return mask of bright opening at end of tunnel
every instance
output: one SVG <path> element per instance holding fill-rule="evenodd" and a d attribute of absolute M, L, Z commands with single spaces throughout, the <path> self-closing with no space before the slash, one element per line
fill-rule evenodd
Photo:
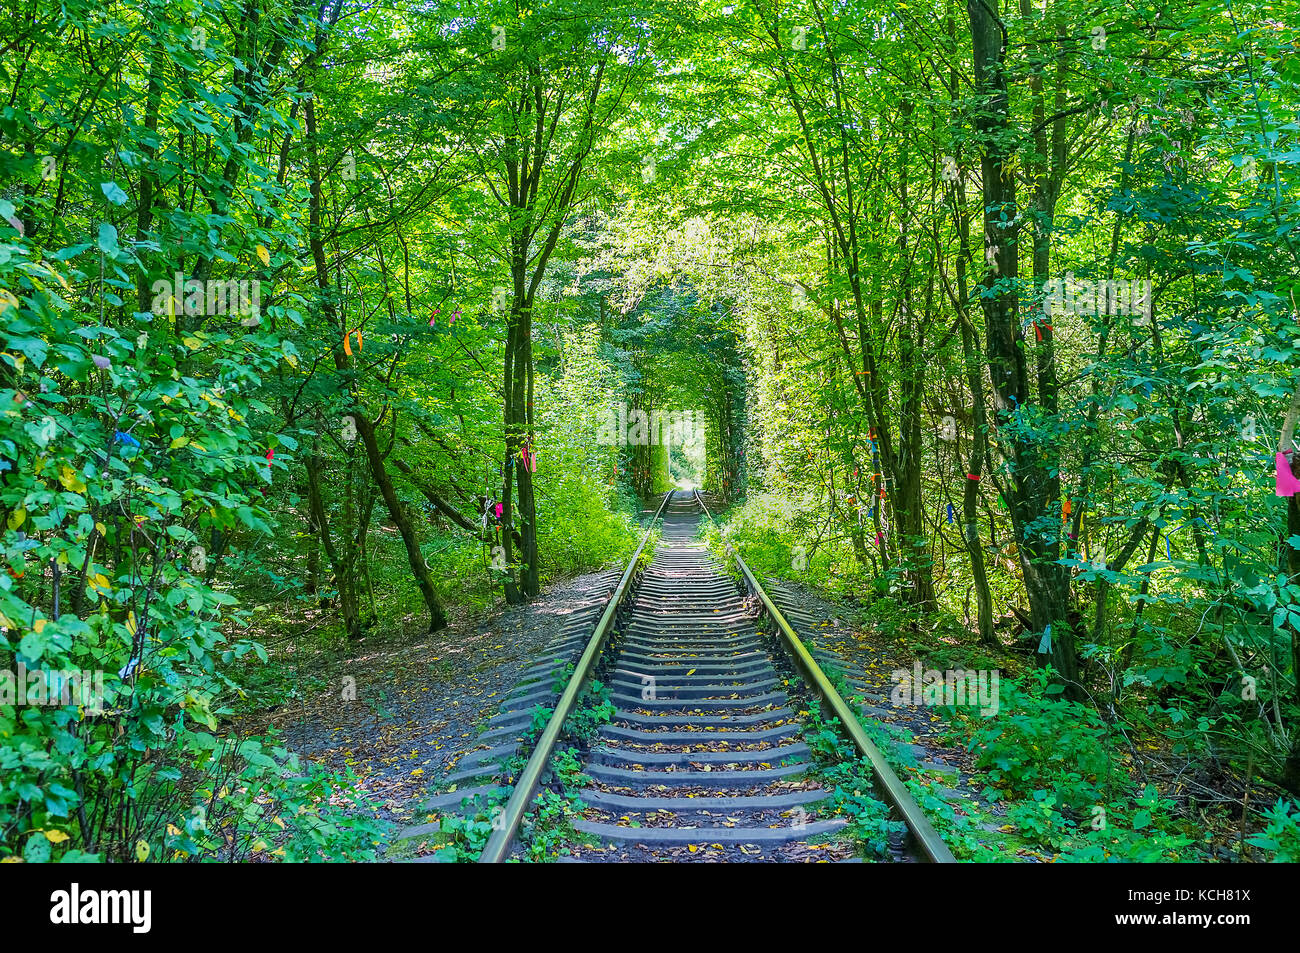
<path fill-rule="evenodd" d="M 707 438 L 705 425 L 699 424 L 687 432 L 683 439 L 670 444 L 668 450 L 668 468 L 670 478 L 677 489 L 686 490 L 695 490 L 703 486 L 706 463 L 706 446 Z"/>

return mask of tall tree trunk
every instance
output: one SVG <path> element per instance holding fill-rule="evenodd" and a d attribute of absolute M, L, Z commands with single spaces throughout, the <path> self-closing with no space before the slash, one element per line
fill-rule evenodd
<path fill-rule="evenodd" d="M 911 284 L 909 171 L 910 139 L 904 131 L 899 156 L 900 223 L 898 243 L 900 259 L 906 263 L 901 280 L 900 298 L 902 311 L 898 332 L 898 369 L 900 380 L 899 436 L 894 473 L 895 486 L 891 503 L 895 516 L 895 539 L 909 583 L 907 602 L 923 612 L 933 611 L 935 604 L 932 567 L 924 524 L 922 438 L 925 367 L 921 352 L 923 322 L 917 321 Z M 910 129 L 911 104 L 904 101 L 900 108 L 901 128 Z"/>
<path fill-rule="evenodd" d="M 964 182 L 959 175 L 952 184 L 950 196 L 959 245 L 956 263 L 957 301 L 961 331 L 963 362 L 971 404 L 972 431 L 963 484 L 962 501 L 962 536 L 970 559 L 972 579 L 976 597 L 978 635 L 981 643 L 992 647 L 999 645 L 994 630 L 993 604 L 983 546 L 979 535 L 978 512 L 980 482 L 988 455 L 988 436 L 982 363 L 978 351 L 978 335 L 970 317 L 968 264 L 971 260 L 969 217 L 966 212 L 967 201 Z M 946 23 L 952 54 L 955 60 L 957 47 L 955 6 L 950 3 Z M 949 91 L 954 102 L 959 94 L 960 78 L 954 65 L 949 74 Z"/>
<path fill-rule="evenodd" d="M 1020 409 L 1031 403 L 1029 378 L 1018 320 L 1018 242 L 1020 237 L 1013 153 L 1005 63 L 1005 30 L 984 0 L 967 0 L 973 43 L 976 94 L 982 99 L 975 111 L 974 125 L 981 138 L 986 262 L 983 299 L 988 355 L 1000 444 L 1009 466 L 1009 484 L 1005 490 L 1035 630 L 1044 632 L 1048 650 L 1039 659 L 1050 663 L 1064 683 L 1068 697 L 1078 700 L 1085 697 L 1078 679 L 1077 653 L 1069 619 L 1069 577 L 1057 560 L 1060 536 L 1030 529 L 1032 524 L 1052 511 L 1053 488 L 1058 482 L 1041 451 L 1016 425 Z"/>
<path fill-rule="evenodd" d="M 539 593 L 539 557 L 537 541 L 536 508 L 532 469 L 535 451 L 535 435 L 532 416 L 533 384 L 532 323 L 533 313 L 533 299 L 530 293 L 528 307 L 524 312 L 520 336 L 521 358 L 516 365 L 518 389 L 516 407 L 523 444 L 520 449 L 524 454 L 516 453 L 515 459 L 520 521 L 520 588 L 524 598 L 535 598 Z"/>

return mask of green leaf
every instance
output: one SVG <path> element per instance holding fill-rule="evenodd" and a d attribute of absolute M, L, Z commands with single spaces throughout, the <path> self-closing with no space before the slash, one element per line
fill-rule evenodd
<path fill-rule="evenodd" d="M 100 184 L 101 189 L 109 202 L 115 205 L 122 205 L 127 201 L 128 197 L 126 193 L 119 187 L 115 181 L 111 181 Z"/>
<path fill-rule="evenodd" d="M 48 643 L 44 635 L 33 631 L 23 636 L 19 643 L 19 652 L 31 661 L 38 661 L 43 655 Z"/>
<path fill-rule="evenodd" d="M 43 832 L 34 832 L 29 836 L 23 851 L 23 858 L 30 863 L 48 863 L 51 856 L 51 844 Z"/>
<path fill-rule="evenodd" d="M 118 243 L 118 234 L 116 229 L 112 224 L 104 223 L 99 226 L 97 243 L 100 250 L 109 255 L 116 255 L 120 250 Z"/>

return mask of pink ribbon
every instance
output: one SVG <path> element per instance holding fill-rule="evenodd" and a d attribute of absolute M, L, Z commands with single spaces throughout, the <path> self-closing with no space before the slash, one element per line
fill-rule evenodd
<path fill-rule="evenodd" d="M 1289 457 L 1292 451 L 1279 451 L 1275 456 L 1275 491 L 1277 496 L 1284 497 L 1294 496 L 1300 489 L 1300 481 L 1295 476 L 1291 467 Z"/>

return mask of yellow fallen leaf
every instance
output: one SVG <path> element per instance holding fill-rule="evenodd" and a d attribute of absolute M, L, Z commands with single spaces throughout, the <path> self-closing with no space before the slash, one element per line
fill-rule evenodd
<path fill-rule="evenodd" d="M 168 823 L 166 827 L 167 833 L 172 836 L 180 836 L 183 832 L 173 824 Z"/>
<path fill-rule="evenodd" d="M 48 620 L 44 619 L 36 619 L 32 626 L 34 631 L 38 634 L 42 632 Z"/>
<path fill-rule="evenodd" d="M 191 439 L 187 436 L 183 435 L 173 439 L 170 443 L 170 449 L 177 449 L 183 447 L 189 443 Z"/>
<path fill-rule="evenodd" d="M 61 469 L 60 476 L 60 483 L 67 489 L 73 492 L 80 493 L 84 493 L 87 488 L 85 483 L 71 467 L 65 464 Z"/>
<path fill-rule="evenodd" d="M 101 590 L 107 592 L 111 590 L 111 584 L 108 578 L 103 573 L 96 573 L 89 581 L 90 586 L 98 591 Z"/>
<path fill-rule="evenodd" d="M 7 520 L 9 530 L 16 530 L 20 528 L 25 521 L 26 517 L 26 513 L 25 509 L 19 509 L 12 512 Z"/>
<path fill-rule="evenodd" d="M 135 846 L 135 853 L 138 861 L 143 862 L 146 860 L 149 854 L 150 850 L 148 843 L 143 840 L 138 840 Z"/>
<path fill-rule="evenodd" d="M 269 265 L 270 258 L 269 253 L 266 247 L 260 244 L 256 245 L 256 252 L 258 257 L 264 265 Z"/>

